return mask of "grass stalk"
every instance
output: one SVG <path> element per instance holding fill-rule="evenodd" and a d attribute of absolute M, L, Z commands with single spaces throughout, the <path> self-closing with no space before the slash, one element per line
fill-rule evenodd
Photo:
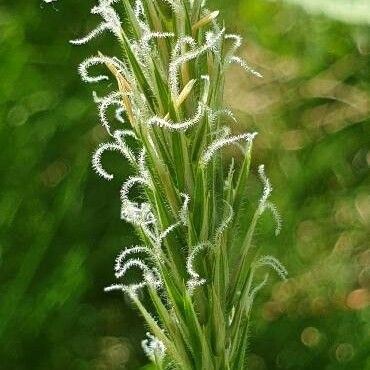
<path fill-rule="evenodd" d="M 142 239 L 142 247 L 127 247 L 117 258 L 115 268 L 116 283 L 107 287 L 106 291 L 118 290 L 128 294 L 144 319 L 151 333 L 143 343 L 143 348 L 158 369 L 193 369 L 205 370 L 242 369 L 247 362 L 250 313 L 255 296 L 263 286 L 255 277 L 257 268 L 272 268 L 285 277 L 285 270 L 276 258 L 249 253 L 253 242 L 255 230 L 261 215 L 267 210 L 275 209 L 269 200 L 272 189 L 262 167 L 259 172 L 263 185 L 263 193 L 247 232 L 240 232 L 237 221 L 245 218 L 246 186 L 251 167 L 254 133 L 234 134 L 225 121 L 234 115 L 222 104 L 225 75 L 230 65 L 236 62 L 246 69 L 247 64 L 236 55 L 241 42 L 239 36 L 229 34 L 220 25 L 218 11 L 207 10 L 204 1 L 196 0 L 121 0 L 99 0 L 91 12 L 102 16 L 102 24 L 97 28 L 109 31 L 118 39 L 122 55 L 109 56 L 99 53 L 81 63 L 79 70 L 84 81 L 102 83 L 114 79 L 117 93 L 108 95 L 97 103 L 104 120 L 103 124 L 113 141 L 99 147 L 94 157 L 94 170 L 105 179 L 111 180 L 115 177 L 102 166 L 104 151 L 116 151 L 132 164 L 137 174 L 123 183 L 121 194 L 123 220 L 132 224 Z M 245 158 L 239 163 L 224 152 L 224 147 L 238 144 Z M 105 66 L 110 74 L 95 75 L 90 68 L 99 64 Z M 73 44 L 84 44 L 101 32 L 94 31 L 81 39 L 73 40 Z M 118 123 L 112 121 L 108 110 L 111 106 L 122 114 Z M 133 269 L 142 276 L 136 284 L 126 282 Z M 128 135 L 136 139 L 139 150 L 131 149 L 126 139 Z M 132 189 L 141 194 L 140 198 L 133 198 Z M 256 78 L 260 75 L 254 71 L 251 78 Z"/>

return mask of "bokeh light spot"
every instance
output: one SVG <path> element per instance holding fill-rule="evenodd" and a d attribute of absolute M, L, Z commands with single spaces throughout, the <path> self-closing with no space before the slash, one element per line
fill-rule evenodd
<path fill-rule="evenodd" d="M 319 330 L 317 328 L 313 327 L 307 327 L 302 331 L 301 338 L 302 343 L 306 346 L 311 348 L 316 346 L 320 343 L 321 339 L 321 335 Z"/>
<path fill-rule="evenodd" d="M 352 291 L 347 297 L 347 298 L 346 302 L 348 307 L 354 310 L 361 310 L 366 308 L 369 304 L 369 291 L 366 289 L 359 289 Z"/>
<path fill-rule="evenodd" d="M 267 368 L 266 364 L 263 358 L 255 354 L 251 354 L 248 359 L 248 369 L 253 370 L 266 370 Z"/>
<path fill-rule="evenodd" d="M 354 354 L 354 349 L 352 345 L 348 343 L 343 343 L 339 345 L 338 345 L 335 352 L 336 358 L 338 362 L 347 362 L 351 360 L 353 358 Z"/>

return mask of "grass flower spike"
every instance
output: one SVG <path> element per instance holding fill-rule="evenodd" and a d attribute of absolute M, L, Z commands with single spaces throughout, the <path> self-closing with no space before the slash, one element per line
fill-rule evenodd
<path fill-rule="evenodd" d="M 93 95 L 98 108 L 100 121 L 110 139 L 98 147 L 92 158 L 93 169 L 105 180 L 115 181 L 114 175 L 103 166 L 106 151 L 113 151 L 132 167 L 136 174 L 125 180 L 121 188 L 121 219 L 133 225 L 141 241 L 140 245 L 125 248 L 118 256 L 114 267 L 115 281 L 106 288 L 107 292 L 118 291 L 128 295 L 141 314 L 150 332 L 142 343 L 143 350 L 158 369 L 240 370 L 247 367 L 250 324 L 250 318 L 255 298 L 268 281 L 268 270 L 274 271 L 284 280 L 288 274 L 285 268 L 274 256 L 260 254 L 253 246 L 254 234 L 260 218 L 269 209 L 277 222 L 276 235 L 281 231 L 281 219 L 276 208 L 270 201 L 272 189 L 263 165 L 257 169 L 263 188 L 255 213 L 251 215 L 249 227 L 241 226 L 240 219 L 246 220 L 246 184 L 251 166 L 251 155 L 256 132 L 233 133 L 226 120 L 236 120 L 232 112 L 223 105 L 224 75 L 233 63 L 250 73 L 250 78 L 263 77 L 236 54 L 243 42 L 240 36 L 227 33 L 226 28 L 220 26 L 219 12 L 207 10 L 204 0 L 99 0 L 90 12 L 101 21 L 86 35 L 70 42 L 76 45 L 84 44 L 107 32 L 114 35 L 120 47 L 121 55 L 109 56 L 98 52 L 81 63 L 78 70 L 84 82 L 105 85 L 106 96 Z M 236 144 L 243 151 L 243 159 L 238 161 L 227 156 L 223 148 Z M 115 116 L 109 114 L 113 108 Z"/>

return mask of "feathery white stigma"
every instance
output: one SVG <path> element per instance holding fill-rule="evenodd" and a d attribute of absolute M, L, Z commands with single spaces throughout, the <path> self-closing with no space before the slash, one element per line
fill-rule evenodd
<path fill-rule="evenodd" d="M 243 140 L 247 141 L 248 144 L 251 144 L 257 135 L 256 131 L 255 133 L 247 133 L 235 136 L 230 137 L 222 138 L 213 142 L 207 149 L 202 156 L 201 163 L 205 167 L 211 160 L 217 151 L 224 147 L 228 145 L 231 145 Z"/>
<path fill-rule="evenodd" d="M 141 260 L 136 258 L 132 258 L 122 265 L 122 267 L 119 273 L 119 277 L 124 277 L 128 271 L 134 268 L 141 270 L 143 276 L 143 280 L 137 283 L 129 284 L 128 285 L 122 284 L 115 284 L 105 288 L 104 291 L 109 292 L 115 290 L 120 290 L 127 293 L 134 294 L 139 290 L 147 286 L 157 289 L 163 285 L 161 281 L 157 270 L 149 268 L 148 265 Z"/>
<path fill-rule="evenodd" d="M 190 199 L 189 195 L 184 193 L 179 194 L 184 198 L 183 206 L 182 207 L 180 213 L 180 220 L 183 225 L 186 225 L 187 223 L 188 211 L 189 207 Z"/>
<path fill-rule="evenodd" d="M 194 269 L 194 265 L 195 259 L 198 255 L 200 253 L 204 250 L 209 246 L 209 243 L 205 242 L 194 247 L 189 255 L 187 259 L 186 264 L 187 271 L 191 278 L 188 280 L 187 285 L 188 290 L 190 295 L 192 295 L 195 288 L 203 285 L 206 283 L 206 279 L 200 277 L 200 276 Z"/>
<path fill-rule="evenodd" d="M 113 105 L 119 106 L 116 110 L 116 116 L 117 120 L 123 123 L 124 123 L 123 117 L 119 116 L 117 112 L 121 113 L 125 111 L 124 107 L 123 109 L 122 98 L 123 94 L 120 92 L 113 92 L 107 96 L 103 98 L 99 98 L 98 102 L 99 106 L 99 115 L 101 123 L 106 130 L 109 134 L 109 135 L 113 136 L 111 130 L 110 124 L 107 118 L 106 113 L 109 107 Z"/>
<path fill-rule="evenodd" d="M 157 289 L 163 285 L 158 270 L 154 267 L 149 267 L 147 263 L 138 258 L 131 258 L 127 260 L 128 257 L 134 254 L 140 254 L 142 253 L 148 256 L 153 263 L 156 263 L 156 258 L 153 252 L 147 246 L 134 246 L 124 250 L 124 251 L 120 253 L 116 259 L 115 266 L 115 275 L 117 279 L 124 278 L 130 269 L 137 268 L 142 272 L 143 280 L 137 283 L 127 285 L 123 284 L 114 284 L 104 289 L 106 292 L 116 290 L 120 290 L 127 293 L 136 295 L 137 291 L 147 286 Z"/>
<path fill-rule="evenodd" d="M 79 39 L 71 40 L 70 41 L 71 44 L 77 45 L 81 45 L 89 42 L 89 41 L 103 33 L 105 31 L 110 29 L 110 28 L 109 24 L 106 23 L 102 23 L 94 29 L 84 37 Z"/>
<path fill-rule="evenodd" d="M 194 48 L 188 52 L 186 52 L 179 56 L 177 54 L 184 44 L 192 43 L 191 38 L 188 37 L 180 39 L 174 49 L 169 67 L 169 82 L 172 94 L 176 99 L 179 94 L 179 87 L 178 70 L 180 66 L 191 60 L 195 59 L 203 54 L 209 50 L 213 49 L 217 44 L 221 38 L 224 33 L 225 29 L 222 29 L 219 33 L 207 32 L 206 36 L 206 40 L 205 44 L 198 48 Z"/>
<path fill-rule="evenodd" d="M 190 197 L 186 194 L 181 193 L 181 195 L 184 199 L 184 201 L 179 214 L 179 221 L 171 225 L 165 230 L 156 238 L 156 242 L 157 248 L 161 248 L 160 247 L 164 239 L 174 230 L 182 225 L 186 226 L 187 222 L 188 212 L 188 206 L 190 201 Z"/>
<path fill-rule="evenodd" d="M 276 258 L 272 256 L 263 256 L 258 259 L 255 265 L 257 267 L 269 266 L 270 267 L 282 278 L 280 279 L 286 280 L 288 275 L 288 272 L 284 265 Z"/>
<path fill-rule="evenodd" d="M 193 49 L 195 49 L 197 45 L 193 37 L 189 36 L 181 36 L 176 43 L 173 49 L 172 54 L 172 58 L 173 60 L 179 57 L 182 51 L 182 48 L 187 45 L 188 45 Z"/>
<path fill-rule="evenodd" d="M 105 75 L 90 76 L 88 72 L 88 68 L 101 64 L 111 64 L 115 66 L 120 72 L 124 72 L 122 68 L 124 64 L 116 58 L 112 58 L 105 56 L 91 56 L 80 63 L 79 68 L 78 66 L 78 71 L 83 81 L 90 83 L 95 83 L 106 80 L 109 80 L 109 76 Z"/>
<path fill-rule="evenodd" d="M 190 118 L 184 121 L 174 123 L 174 122 L 161 118 L 157 116 L 152 117 L 148 122 L 148 125 L 157 125 L 157 126 L 166 128 L 170 130 L 181 131 L 185 131 L 198 123 L 202 118 L 204 114 L 204 112 L 203 103 L 199 103 L 196 111 L 193 117 Z"/>
<path fill-rule="evenodd" d="M 273 189 L 270 182 L 265 173 L 265 167 L 264 165 L 260 165 L 258 169 L 258 172 L 261 180 L 263 184 L 263 192 L 262 196 L 260 200 L 260 213 L 262 214 L 266 208 L 267 202 L 271 194 Z"/>
<path fill-rule="evenodd" d="M 156 362 L 157 360 L 162 361 L 165 356 L 166 350 L 164 343 L 154 336 L 149 333 L 146 333 L 147 339 L 145 339 L 141 342 L 142 346 L 144 352 L 152 362 Z"/>
<path fill-rule="evenodd" d="M 279 235 L 282 229 L 282 225 L 283 223 L 282 218 L 278 210 L 274 204 L 270 202 L 267 202 L 266 205 L 266 209 L 269 209 L 272 214 L 273 218 L 274 219 L 276 223 L 275 234 L 277 236 Z"/>
<path fill-rule="evenodd" d="M 230 225 L 234 217 L 234 212 L 233 208 L 229 203 L 225 201 L 225 203 L 228 208 L 228 212 L 225 217 L 221 224 L 217 229 L 216 231 L 216 235 L 215 239 L 216 241 L 221 237 L 224 232 Z"/>
<path fill-rule="evenodd" d="M 228 57 L 226 58 L 230 58 L 230 56 L 234 56 L 235 52 L 242 46 L 242 42 L 243 40 L 241 36 L 236 34 L 226 34 L 225 37 L 226 40 L 233 40 L 233 44 L 229 51 L 228 52 Z"/>
<path fill-rule="evenodd" d="M 121 31 L 121 22 L 119 17 L 117 13 L 114 9 L 112 5 L 119 0 L 99 0 L 99 4 L 91 9 L 91 13 L 99 15 L 103 18 L 103 22 L 94 29 L 84 37 L 79 39 L 71 40 L 70 43 L 77 45 L 81 45 L 86 43 L 98 36 L 106 30 L 110 31 L 120 39 L 122 39 Z"/>
<path fill-rule="evenodd" d="M 212 125 L 220 116 L 230 117 L 228 118 L 232 119 L 235 122 L 237 122 L 237 120 L 233 112 L 229 109 L 218 109 L 220 110 L 212 111 L 211 109 L 209 116 L 209 120 Z"/>
<path fill-rule="evenodd" d="M 134 167 L 136 164 L 136 159 L 134 155 L 126 143 L 124 139 L 125 137 L 130 136 L 136 139 L 135 133 L 131 130 L 116 130 L 112 136 L 117 141 L 108 143 L 100 144 L 98 148 L 93 155 L 92 160 L 92 165 L 97 174 L 109 181 L 115 177 L 113 175 L 108 173 L 103 167 L 101 162 L 102 156 L 106 151 L 115 151 L 120 152 Z"/>
<path fill-rule="evenodd" d="M 249 300 L 247 310 L 250 311 L 250 308 L 251 310 L 255 298 L 259 291 L 264 288 L 267 283 L 269 278 L 269 274 L 265 274 L 264 278 L 261 283 L 256 286 L 248 295 Z"/>
<path fill-rule="evenodd" d="M 141 0 L 136 0 L 135 2 L 134 9 L 134 13 L 136 18 L 139 23 L 139 24 L 142 29 L 146 29 L 148 27 L 146 23 L 142 20 L 145 16 L 144 8 L 143 4 Z"/>
<path fill-rule="evenodd" d="M 235 56 L 234 56 L 230 58 L 229 64 L 235 63 L 239 65 L 248 72 L 259 78 L 263 78 L 263 76 L 258 72 L 249 66 L 244 60 L 239 57 Z"/>
<path fill-rule="evenodd" d="M 271 213 L 276 223 L 275 234 L 277 237 L 280 233 L 282 228 L 282 219 L 278 210 L 275 205 L 271 202 L 269 200 L 273 189 L 271 184 L 265 173 L 265 165 L 260 165 L 258 169 L 259 176 L 262 182 L 263 186 L 263 191 L 258 210 L 260 216 L 268 209 Z"/>
<path fill-rule="evenodd" d="M 130 163 L 131 165 L 135 166 L 137 165 L 137 161 L 135 156 L 131 150 L 126 143 L 125 140 L 126 137 L 130 137 L 136 140 L 138 139 L 134 131 L 130 130 L 118 130 L 114 131 L 113 136 L 122 148 L 122 153 Z"/>
<path fill-rule="evenodd" d="M 171 32 L 148 32 L 146 33 L 145 33 L 141 41 L 141 44 L 145 47 L 147 47 L 149 43 L 152 39 L 156 39 L 174 37 L 175 35 L 175 34 Z"/>
<path fill-rule="evenodd" d="M 149 180 L 142 177 L 130 177 L 123 185 L 121 191 L 121 218 L 126 221 L 140 227 L 146 227 L 147 225 L 151 225 L 156 224 L 156 220 L 151 208 L 150 204 L 146 202 L 139 204 L 136 202 L 132 202 L 128 197 L 129 193 L 133 186 L 138 185 L 149 186 Z"/>
<path fill-rule="evenodd" d="M 113 179 L 114 177 L 113 175 L 108 173 L 103 167 L 101 161 L 102 156 L 104 152 L 109 151 L 115 151 L 123 153 L 122 152 L 122 148 L 119 144 L 115 143 L 103 143 L 105 144 L 100 144 L 98 148 L 93 155 L 92 160 L 92 165 L 97 174 L 103 178 L 109 181 Z"/>
<path fill-rule="evenodd" d="M 115 263 L 115 274 L 116 278 L 119 278 L 123 276 L 123 273 L 122 273 L 125 261 L 128 256 L 132 254 L 137 254 L 142 253 L 146 254 L 151 257 L 153 257 L 153 253 L 152 252 L 148 247 L 144 246 L 132 246 L 134 247 L 127 248 L 117 256 Z"/>

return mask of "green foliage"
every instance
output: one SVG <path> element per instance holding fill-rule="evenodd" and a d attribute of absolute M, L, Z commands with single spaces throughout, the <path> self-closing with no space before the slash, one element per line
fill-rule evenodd
<path fill-rule="evenodd" d="M 308 11 L 314 13 L 324 14 L 335 19 L 338 19 L 344 22 L 352 23 L 357 24 L 365 24 L 370 25 L 370 3 L 366 0 L 355 0 L 350 2 L 343 0 L 331 0 L 323 2 L 318 0 L 285 0 L 288 2 L 301 6 Z"/>

